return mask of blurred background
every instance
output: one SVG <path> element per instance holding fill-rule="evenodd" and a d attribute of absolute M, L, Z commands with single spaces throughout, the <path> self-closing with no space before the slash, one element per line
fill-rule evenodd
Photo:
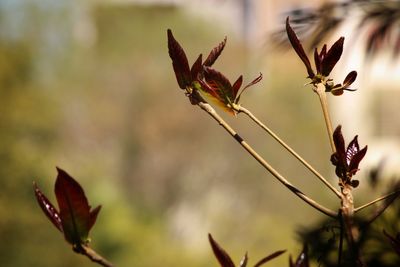
<path fill-rule="evenodd" d="M 58 232 L 45 218 L 35 200 L 31 181 L 36 181 L 46 195 L 55 202 L 53 190 L 57 166 L 65 170 L 80 182 L 93 206 L 102 204 L 103 208 L 91 233 L 93 248 L 118 266 L 218 266 L 207 241 L 208 232 L 228 251 L 237 263 L 247 250 L 252 263 L 277 250 L 288 249 L 288 253 L 271 262 L 267 266 L 287 266 L 288 254 L 297 255 L 302 247 L 295 232 L 300 228 L 312 225 L 322 217 L 278 183 L 208 116 L 198 108 L 191 105 L 177 85 L 167 50 L 166 30 L 170 28 L 187 53 L 189 62 L 193 62 L 199 53 L 205 55 L 227 35 L 229 42 L 215 66 L 233 81 L 242 73 L 246 83 L 262 72 L 264 80 L 247 91 L 242 98 L 242 104 L 265 122 L 335 185 L 336 181 L 330 161 L 330 149 L 318 100 L 307 83 L 304 66 L 292 50 L 276 45 L 270 35 L 282 30 L 285 17 L 298 7 L 318 7 L 326 1 L 193 0 L 189 1 L 135 0 L 1 0 L 0 5 L 0 260 L 1 266 L 94 266 L 88 259 L 74 254 Z M 347 142 L 358 133 L 361 147 L 368 143 L 369 149 L 358 177 L 367 177 L 368 169 L 386 157 L 388 177 L 398 171 L 400 123 L 397 115 L 400 98 L 399 69 L 386 49 L 372 60 L 366 61 L 360 32 L 353 35 L 354 21 L 349 20 L 324 40 L 330 44 L 340 36 L 346 35 L 344 55 L 332 75 L 340 83 L 348 72 L 355 69 L 360 74 L 354 86 L 359 91 L 338 97 L 329 96 L 334 124 L 342 124 Z M 243 116 L 234 117 L 220 110 L 225 119 L 276 168 L 305 193 L 334 210 L 338 208 L 337 198 L 279 146 Z M 358 205 L 381 195 L 362 183 L 355 193 Z"/>

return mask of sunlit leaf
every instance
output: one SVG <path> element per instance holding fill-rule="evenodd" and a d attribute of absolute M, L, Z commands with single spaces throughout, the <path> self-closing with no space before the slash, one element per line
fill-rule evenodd
<path fill-rule="evenodd" d="M 62 224 L 59 212 L 56 209 L 51 203 L 48 199 L 41 191 L 38 187 L 36 183 L 34 182 L 33 184 L 35 195 L 39 205 L 45 214 L 48 218 L 59 231 L 63 232 Z"/>
<path fill-rule="evenodd" d="M 234 98 L 235 98 L 232 86 L 230 82 L 223 74 L 218 71 L 208 67 L 205 67 L 204 70 L 205 70 L 204 75 L 206 83 L 207 83 L 217 95 L 218 100 L 224 105 L 226 106 L 234 102 Z"/>
<path fill-rule="evenodd" d="M 239 267 L 245 267 L 247 266 L 248 258 L 247 252 L 243 257 L 239 264 Z"/>
<path fill-rule="evenodd" d="M 308 256 L 307 246 L 304 246 L 303 250 L 298 257 L 294 263 L 290 257 L 290 267 L 309 267 L 309 263 Z"/>
<path fill-rule="evenodd" d="M 208 237 L 209 237 L 209 241 L 210 243 L 215 256 L 222 267 L 235 267 L 235 266 L 232 260 L 225 250 L 212 238 L 211 234 L 209 234 Z"/>
<path fill-rule="evenodd" d="M 357 173 L 359 164 L 364 157 L 367 151 L 367 146 L 360 150 L 357 137 L 356 135 L 346 148 L 345 147 L 345 142 L 341 130 L 340 124 L 335 130 L 333 134 L 333 138 L 336 150 L 336 152 L 332 154 L 331 159 L 332 164 L 336 167 L 335 171 L 337 176 L 349 182 L 352 176 Z"/>
<path fill-rule="evenodd" d="M 55 186 L 55 192 L 60 212 L 60 216 L 65 238 L 70 244 L 81 244 L 87 242 L 89 231 L 95 222 L 98 213 L 101 207 L 98 207 L 92 211 L 91 210 L 84 192 L 81 186 L 71 176 L 61 169 L 57 168 L 58 174 Z"/>

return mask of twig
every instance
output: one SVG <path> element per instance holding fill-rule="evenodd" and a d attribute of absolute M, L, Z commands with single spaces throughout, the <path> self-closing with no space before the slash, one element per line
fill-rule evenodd
<path fill-rule="evenodd" d="M 106 267 L 115 267 L 113 264 L 109 262 L 100 255 L 95 251 L 89 247 L 84 245 L 82 245 L 78 248 L 74 249 L 76 252 L 86 256 L 92 261 L 99 264 L 100 265 Z"/>
<path fill-rule="evenodd" d="M 388 198 L 387 202 L 378 209 L 369 219 L 366 224 L 368 224 L 367 225 L 371 223 L 381 215 L 393 202 L 400 194 L 398 190 L 396 193 L 397 193 L 398 194 L 393 194 L 392 196 Z"/>
<path fill-rule="evenodd" d="M 359 207 L 354 209 L 354 211 L 355 213 L 374 204 L 380 201 L 384 200 L 393 196 L 395 198 L 400 195 L 400 190 L 398 191 L 396 191 L 383 196 L 376 199 Z"/>
<path fill-rule="evenodd" d="M 328 133 L 330 143 L 333 154 L 336 150 L 335 145 L 333 139 L 333 131 L 332 124 L 329 113 L 327 100 L 325 90 L 325 85 L 321 83 L 318 83 L 314 89 L 313 89 L 317 94 L 319 98 L 321 105 Z"/>
<path fill-rule="evenodd" d="M 296 195 L 308 204 L 323 213 L 330 217 L 335 218 L 337 217 L 337 213 L 321 205 L 310 198 L 303 193 L 295 187 L 289 182 L 279 173 L 271 166 L 249 145 L 228 125 L 206 101 L 200 101 L 196 104 L 216 120 L 235 140 L 239 142 L 242 147 L 250 154 L 266 169 L 277 179 L 285 186 Z"/>
<path fill-rule="evenodd" d="M 242 106 L 238 106 L 237 112 L 241 112 L 245 114 L 250 117 L 253 121 L 263 129 L 272 137 L 297 159 L 307 168 L 320 180 L 333 192 L 339 197 L 337 198 L 341 198 L 341 194 L 339 190 L 338 190 L 334 187 L 318 172 L 306 161 L 281 139 L 270 129 L 264 124 L 248 110 Z"/>

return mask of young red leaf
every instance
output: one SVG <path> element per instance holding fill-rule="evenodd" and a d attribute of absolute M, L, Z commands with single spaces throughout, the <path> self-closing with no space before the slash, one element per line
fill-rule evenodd
<path fill-rule="evenodd" d="M 209 241 L 211 245 L 213 252 L 221 266 L 222 267 L 235 267 L 235 266 L 232 260 L 225 250 L 212 238 L 211 234 L 209 234 L 208 237 L 209 237 Z"/>
<path fill-rule="evenodd" d="M 343 84 L 343 88 L 347 88 L 346 89 L 355 81 L 357 76 L 357 72 L 355 71 L 351 71 L 346 77 L 344 80 Z"/>
<path fill-rule="evenodd" d="M 254 267 L 259 267 L 273 259 L 277 257 L 286 252 L 286 250 L 279 250 L 281 251 L 277 251 L 265 257 L 255 264 Z"/>
<path fill-rule="evenodd" d="M 210 53 L 206 59 L 203 64 L 205 66 L 211 67 L 214 63 L 216 60 L 220 55 L 224 48 L 227 40 L 226 36 L 223 41 L 216 47 L 212 49 Z"/>
<path fill-rule="evenodd" d="M 333 68 L 339 60 L 342 54 L 343 50 L 344 37 L 341 37 L 336 41 L 328 51 L 323 59 L 321 63 L 321 73 L 322 75 L 327 77 L 329 75 Z"/>
<path fill-rule="evenodd" d="M 202 63 L 202 54 L 200 54 L 196 61 L 193 64 L 190 71 L 191 71 L 191 75 L 192 79 L 193 80 L 197 79 L 197 77 L 202 70 L 203 70 Z"/>
<path fill-rule="evenodd" d="M 303 62 L 305 64 L 309 78 L 313 78 L 315 76 L 314 71 L 313 71 L 309 60 L 301 44 L 294 31 L 291 27 L 289 23 L 289 17 L 287 17 L 286 22 L 286 29 L 289 40 L 291 44 L 295 51 Z"/>
<path fill-rule="evenodd" d="M 240 100 L 240 98 L 244 91 L 248 88 L 256 84 L 261 81 L 263 77 L 261 72 L 258 77 L 255 78 L 255 79 L 245 86 L 244 87 L 239 94 L 239 95 L 236 96 L 237 92 L 235 94 L 235 104 L 238 104 Z"/>
<path fill-rule="evenodd" d="M 240 75 L 237 80 L 236 80 L 232 86 L 233 90 L 233 94 L 236 98 L 236 96 L 239 90 L 242 85 L 243 80 L 243 76 L 241 75 Z"/>
<path fill-rule="evenodd" d="M 63 232 L 62 224 L 59 212 L 56 209 L 51 203 L 48 199 L 41 191 L 38 187 L 36 183 L 34 181 L 33 185 L 36 198 L 38 203 L 42 210 L 48 218 L 59 231 Z"/>
<path fill-rule="evenodd" d="M 170 58 L 172 59 L 173 67 L 179 87 L 182 89 L 184 89 L 191 84 L 192 80 L 188 60 L 184 51 L 180 44 L 176 40 L 173 35 L 171 30 L 169 29 L 167 30 L 168 42 L 168 50 Z"/>
<path fill-rule="evenodd" d="M 87 243 L 88 234 L 95 221 L 100 208 L 98 207 L 92 211 L 91 210 L 84 192 L 81 186 L 71 176 L 61 169 L 57 168 L 58 174 L 55 186 L 55 192 L 60 211 L 60 216 L 65 238 L 68 242 L 74 245 Z"/>
<path fill-rule="evenodd" d="M 204 67 L 205 73 L 204 71 L 204 76 L 207 83 L 218 95 L 218 100 L 222 102 L 225 106 L 226 105 L 233 103 L 235 98 L 232 86 L 229 80 L 221 73 L 220 72 L 209 67 Z"/>

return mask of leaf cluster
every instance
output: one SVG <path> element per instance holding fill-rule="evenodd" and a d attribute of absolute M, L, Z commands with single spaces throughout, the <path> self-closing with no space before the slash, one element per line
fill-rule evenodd
<path fill-rule="evenodd" d="M 213 48 L 204 62 L 202 62 L 202 54 L 200 54 L 190 68 L 187 57 L 182 47 L 174 37 L 171 30 L 169 28 L 167 31 L 169 57 L 170 56 L 177 81 L 180 88 L 186 90 L 188 96 L 192 104 L 196 104 L 201 101 L 197 94 L 200 91 L 210 97 L 219 105 L 231 113 L 235 114 L 240 100 L 241 94 L 249 87 L 261 81 L 262 77 L 261 72 L 258 77 L 242 88 L 243 78 L 241 74 L 232 85 L 227 77 L 219 71 L 212 68 L 212 66 L 221 54 L 226 44 L 226 36 L 223 41 Z"/>

